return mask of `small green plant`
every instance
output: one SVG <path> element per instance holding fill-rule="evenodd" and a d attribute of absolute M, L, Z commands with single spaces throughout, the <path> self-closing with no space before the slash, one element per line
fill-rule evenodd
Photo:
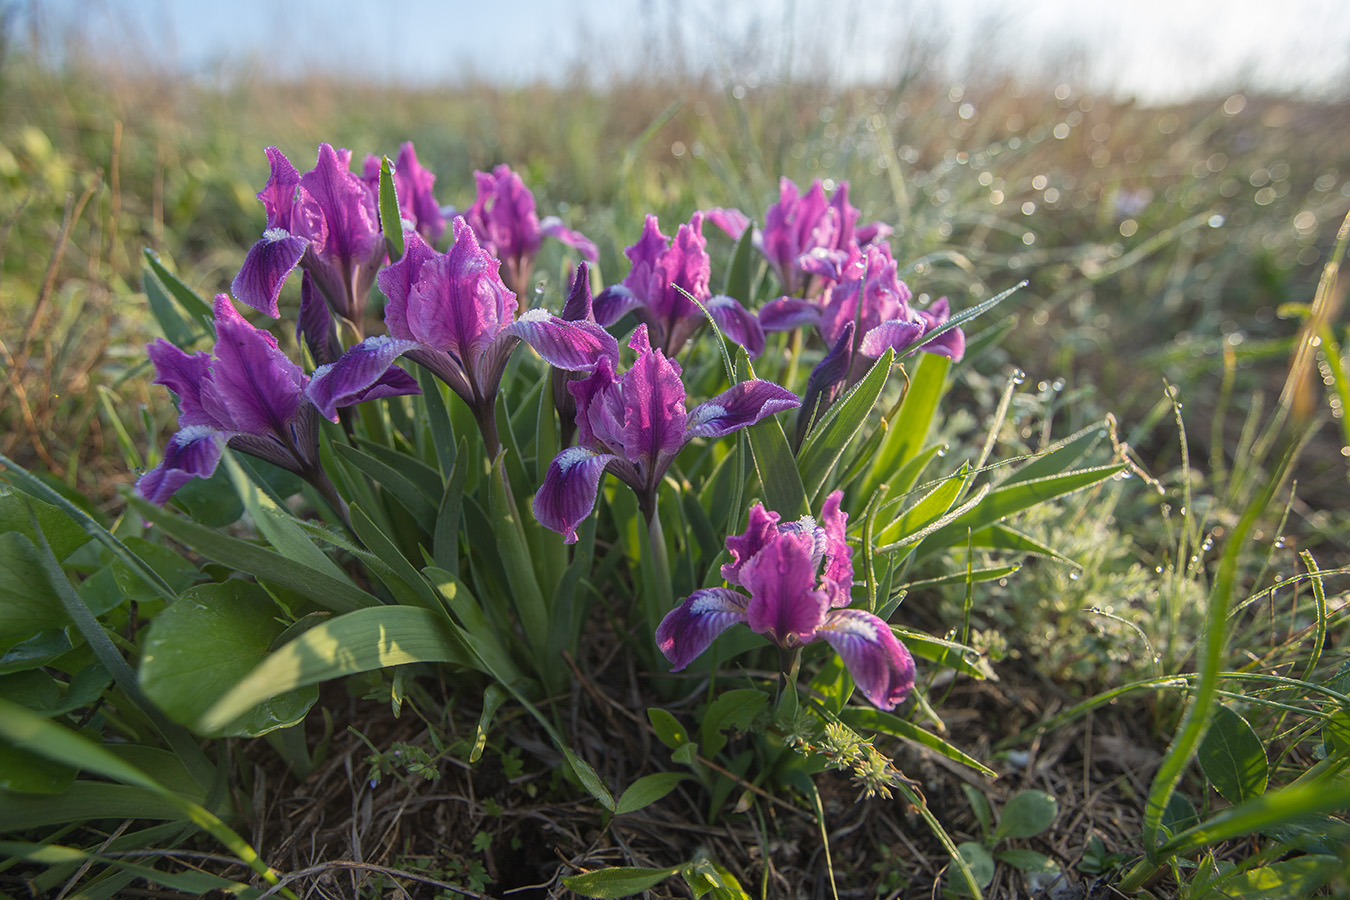
<path fill-rule="evenodd" d="M 1052 826 L 1058 813 L 1058 803 L 1052 795 L 1038 790 L 1024 790 L 1010 798 L 999 812 L 997 824 L 994 824 L 993 808 L 986 796 L 977 789 L 964 783 L 962 789 L 970 803 L 980 828 L 981 840 L 963 842 L 957 846 L 960 855 L 976 878 L 980 888 L 987 888 L 995 876 L 996 863 L 1001 862 L 1023 873 L 1032 892 L 1037 892 L 1060 874 L 1060 865 L 1043 854 L 1024 848 L 1000 847 L 1005 841 L 1031 838 L 1041 834 Z M 968 885 L 958 879 L 950 879 L 944 895 L 952 897 L 970 896 Z"/>

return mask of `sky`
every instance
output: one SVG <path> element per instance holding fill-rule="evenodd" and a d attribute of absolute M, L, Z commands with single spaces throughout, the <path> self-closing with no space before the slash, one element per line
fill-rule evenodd
<path fill-rule="evenodd" d="M 1345 93 L 1350 81 L 1350 14 L 1341 0 L 1133 0 L 1109 3 L 1096 0 L 727 0 L 403 0 L 394 5 L 338 0 L 0 0 L 19 39 L 35 39 L 48 49 L 73 46 L 127 66 L 211 78 L 325 72 L 418 85 L 452 84 L 474 78 L 508 84 L 561 80 L 579 74 L 599 84 L 643 71 L 704 73 L 751 87 L 788 77 L 824 77 L 837 84 L 890 81 L 926 63 L 938 64 L 957 83 L 994 65 L 1040 77 L 1075 77 L 1086 90 L 1136 96 L 1145 102 L 1166 102 L 1197 93 L 1256 88 Z"/>

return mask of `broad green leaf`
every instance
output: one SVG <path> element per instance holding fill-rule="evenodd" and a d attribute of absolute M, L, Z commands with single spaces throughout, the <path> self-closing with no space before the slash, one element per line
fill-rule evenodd
<path fill-rule="evenodd" d="M 73 647 L 63 627 L 40 632 L 32 637 L 12 645 L 0 655 L 0 675 L 26 671 L 45 665 L 69 652 Z"/>
<path fill-rule="evenodd" d="M 1264 793 L 1268 781 L 1269 767 L 1263 743 L 1249 723 L 1241 716 L 1225 705 L 1216 708 L 1210 727 L 1198 748 L 1198 761 L 1203 771 L 1220 795 L 1231 803 L 1236 804 Z"/>
<path fill-rule="evenodd" d="M 689 738 L 684 728 L 672 714 L 662 708 L 654 707 L 648 709 L 648 717 L 659 740 L 669 748 L 673 750 L 689 742 Z"/>
<path fill-rule="evenodd" d="M 345 576 L 339 578 L 322 571 L 312 569 L 273 550 L 206 528 L 184 517 L 174 515 L 137 497 L 132 496 L 127 499 L 133 511 L 160 528 L 165 534 L 206 557 L 242 572 L 248 572 L 258 579 L 272 582 L 292 590 L 321 606 L 340 613 L 377 605 L 377 599 L 354 585 Z"/>
<path fill-rule="evenodd" d="M 379 484 L 402 506 L 406 509 L 421 530 L 430 535 L 434 531 L 437 513 L 437 508 L 432 498 L 438 494 L 430 493 L 400 470 L 369 453 L 346 444 L 334 444 L 334 450 L 339 456 Z M 410 464 L 416 462 L 409 459 Z"/>
<path fill-rule="evenodd" d="M 995 842 L 1010 838 L 1026 838 L 1040 834 L 1050 827 L 1059 812 L 1056 798 L 1045 792 L 1037 790 L 1024 790 L 1013 796 L 1002 808 L 999 823 L 991 837 Z"/>
<path fill-rule="evenodd" d="M 986 848 L 977 842 L 967 841 L 957 845 L 957 850 L 969 869 L 979 887 L 983 889 L 991 883 L 995 873 L 995 861 Z M 953 878 L 948 889 L 959 895 L 968 895 L 968 884 Z"/>
<path fill-rule="evenodd" d="M 1162 815 L 1159 823 L 1172 835 L 1198 825 L 1200 821 L 1199 815 L 1191 801 L 1181 793 L 1174 793 Z"/>
<path fill-rule="evenodd" d="M 676 873 L 680 867 L 676 866 L 663 869 L 656 869 L 636 867 L 615 867 L 597 870 L 580 875 L 564 877 L 561 882 L 571 891 L 585 897 L 598 898 L 602 900 L 632 896 L 650 888 Z"/>
<path fill-rule="evenodd" d="M 225 449 L 221 459 L 234 482 L 235 488 L 258 529 L 275 550 L 294 563 L 339 580 L 347 580 L 347 575 L 321 550 L 316 546 L 288 509 L 280 505 L 251 479 L 232 451 Z"/>
<path fill-rule="evenodd" d="M 842 711 L 839 717 L 842 722 L 857 731 L 884 733 L 920 744 L 952 760 L 967 766 L 988 777 L 997 777 L 997 773 L 937 735 L 895 715 L 874 708 L 852 707 Z"/>
<path fill-rule="evenodd" d="M 226 470 L 218 467 L 209 478 L 194 478 L 173 494 L 173 504 L 183 510 L 194 521 L 207 527 L 222 528 L 236 522 L 244 512 L 244 505 L 234 487 Z"/>
<path fill-rule="evenodd" d="M 564 745 L 560 745 L 563 755 L 584 789 L 608 811 L 615 812 L 616 804 L 612 794 L 589 763 L 577 756 L 571 749 Z"/>
<path fill-rule="evenodd" d="M 663 798 L 669 793 L 682 781 L 692 777 L 686 773 L 668 772 L 659 772 L 639 778 L 621 794 L 614 809 L 615 815 L 620 815 L 641 809 Z"/>
<path fill-rule="evenodd" d="M 33 541 L 18 532 L 0 533 L 0 647 L 7 647 L 35 636 L 39 633 L 66 625 L 69 621 L 60 601 L 46 574 Z"/>
<path fill-rule="evenodd" d="M 1294 817 L 1280 824 L 1262 830 L 1262 834 L 1292 849 L 1311 854 L 1334 854 L 1342 852 L 1350 843 L 1350 824 L 1333 816 L 1322 813 L 1314 813 L 1303 816 Z"/>
<path fill-rule="evenodd" d="M 888 348 L 874 364 L 868 374 L 845 395 L 827 410 L 805 440 L 798 456 L 798 464 L 809 504 L 813 505 L 819 493 L 846 448 L 862 428 L 886 384 L 894 358 L 894 351 Z"/>
<path fill-rule="evenodd" d="M 186 349 L 190 347 L 201 333 L 201 329 L 190 325 L 175 302 L 155 277 L 151 269 L 147 267 L 142 273 L 142 286 L 147 298 L 151 312 L 165 338 L 177 348 Z"/>
<path fill-rule="evenodd" d="M 724 693 L 711 703 L 706 710 L 701 730 L 701 745 L 704 756 L 711 758 L 727 744 L 727 738 L 722 732 L 727 729 L 746 730 L 768 703 L 768 695 L 756 689 L 736 689 Z"/>
<path fill-rule="evenodd" d="M 49 503 L 20 493 L 6 485 L 0 484 L 0 532 L 17 532 L 33 540 L 37 540 L 32 521 L 34 516 L 57 560 L 64 561 L 74 551 L 88 542 L 92 538 L 81 526 L 61 509 Z"/>
<path fill-rule="evenodd" d="M 708 895 L 714 900 L 752 900 L 732 873 L 724 867 L 706 858 L 701 858 L 681 868 L 681 875 L 698 899 Z"/>
<path fill-rule="evenodd" d="M 140 563 L 152 570 L 177 594 L 203 579 L 197 567 L 182 556 L 163 544 L 156 544 L 140 537 L 128 537 L 125 542 L 128 549 L 135 553 Z M 141 577 L 140 573 L 121 559 L 115 557 L 110 564 L 111 575 L 124 598 L 143 604 L 161 600 L 157 591 Z"/>
<path fill-rule="evenodd" d="M 992 826 L 992 809 L 988 799 L 979 789 L 970 784 L 962 783 L 960 787 L 970 805 L 980 827 L 980 833 L 987 839 Z"/>
<path fill-rule="evenodd" d="M 1026 873 L 1047 875 L 1056 873 L 1060 871 L 1059 865 L 1043 854 L 1027 849 L 1007 849 L 994 853 L 996 859 Z"/>
<path fill-rule="evenodd" d="M 1335 877 L 1345 872 L 1345 863 L 1338 857 L 1331 855 L 1308 855 L 1237 872 L 1219 878 L 1211 886 L 1216 896 L 1232 900 L 1302 900 L 1313 897 Z"/>
<path fill-rule="evenodd" d="M 378 201 L 380 224 L 389 251 L 390 263 L 395 262 L 404 254 L 404 240 L 402 222 L 395 186 L 393 179 L 394 165 L 388 156 L 384 156 L 380 164 L 378 182 Z"/>
<path fill-rule="evenodd" d="M 203 327 L 208 327 L 214 320 L 213 310 L 210 304 L 165 267 L 151 249 L 145 248 L 144 254 L 148 264 L 155 275 L 181 307 L 188 320 L 195 323 L 203 323 Z"/>
<path fill-rule="evenodd" d="M 535 656 L 533 663 L 547 682 L 557 675 L 557 669 L 550 669 L 557 661 L 541 659 L 548 644 L 549 624 L 548 610 L 529 553 L 516 506 L 511 502 L 502 453 L 494 461 L 490 475 L 488 520 L 495 540 L 494 548 L 503 565 L 511 596 L 529 645 Z"/>
<path fill-rule="evenodd" d="M 276 620 L 276 605 L 256 583 L 233 578 L 221 583 L 201 585 L 186 591 L 177 602 L 157 615 L 147 633 L 140 668 L 140 682 L 147 695 L 172 719 L 186 725 L 194 725 L 205 711 L 258 664 L 285 627 Z M 256 736 L 299 722 L 318 697 L 317 688 L 310 687 L 279 694 L 248 710 L 223 727 L 221 733 L 228 736 Z"/>
<path fill-rule="evenodd" d="M 443 613 L 414 607 L 383 606 L 351 612 L 315 626 L 270 655 L 204 714 L 197 727 L 205 733 L 214 733 L 254 706 L 287 691 L 350 674 L 418 662 L 442 662 L 477 668 L 477 661 L 454 626 L 447 622 Z"/>
<path fill-rule="evenodd" d="M 785 520 L 795 519 L 808 512 L 807 496 L 791 450 L 781 425 L 775 416 L 769 416 L 746 430 L 756 469 L 759 475 L 766 507 L 781 514 Z"/>
<path fill-rule="evenodd" d="M 54 761 L 33 752 L 5 744 L 0 744 L 0 791 L 5 791 L 37 795 L 52 795 L 59 794 L 69 788 L 74 781 L 77 773 L 73 767 Z"/>
<path fill-rule="evenodd" d="M 505 700 L 509 698 L 509 694 L 497 684 L 493 683 L 488 685 L 485 690 L 479 719 L 475 731 L 475 738 L 469 757 L 469 762 L 474 763 L 480 759 L 486 744 L 492 721 L 497 711 Z"/>
<path fill-rule="evenodd" d="M 1350 778 L 1333 779 L 1322 778 L 1271 791 L 1221 811 L 1199 825 L 1177 834 L 1160 845 L 1157 850 L 1157 855 L 1183 854 L 1204 846 L 1254 832 L 1268 830 L 1292 821 L 1301 821 L 1311 814 L 1340 811 L 1350 807 Z"/>
<path fill-rule="evenodd" d="M 970 478 L 970 463 L 964 463 L 957 471 L 946 478 L 929 492 L 875 533 L 874 541 L 879 546 L 895 544 L 919 532 L 948 513 L 956 501 L 963 493 Z"/>
<path fill-rule="evenodd" d="M 182 807 L 165 799 L 162 795 L 143 787 L 100 781 L 78 780 L 58 794 L 23 794 L 0 791 L 0 833 L 11 833 L 23 830 L 103 819 L 185 820 L 187 816 Z"/>
<path fill-rule="evenodd" d="M 1124 463 L 1079 470 L 990 490 L 978 505 L 927 537 L 917 552 L 920 558 L 952 546 L 965 546 L 968 530 L 976 531 L 999 522 L 1005 517 L 1067 494 L 1089 487 L 1110 477 L 1124 468 Z"/>
<path fill-rule="evenodd" d="M 864 496 L 869 496 L 895 473 L 917 456 L 926 442 L 939 401 L 945 392 L 947 374 L 951 364 L 947 358 L 936 354 L 921 354 L 902 403 L 887 423 L 888 432 L 863 481 L 860 493 Z"/>

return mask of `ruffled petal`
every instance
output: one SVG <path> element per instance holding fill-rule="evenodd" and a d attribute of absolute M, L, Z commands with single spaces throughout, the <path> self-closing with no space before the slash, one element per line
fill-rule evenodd
<path fill-rule="evenodd" d="M 715 638 L 732 625 L 745 622 L 748 598 L 737 592 L 724 588 L 709 588 L 693 592 L 685 601 L 666 615 L 656 630 L 655 637 L 657 646 L 673 665 L 671 671 L 680 671 L 709 647 Z"/>
<path fill-rule="evenodd" d="M 240 269 L 231 283 L 231 291 L 240 301 L 274 318 L 279 317 L 279 294 L 288 276 L 301 261 L 310 243 L 303 238 L 293 236 L 281 228 L 271 228 L 250 248 Z"/>
<path fill-rule="evenodd" d="M 919 349 L 947 357 L 958 363 L 964 356 L 965 344 L 965 336 L 961 328 L 953 328 L 931 340 L 923 342 Z M 929 333 L 947 322 L 951 316 L 947 298 L 942 297 L 927 308 L 914 310 L 925 326 L 925 334 Z"/>
<path fill-rule="evenodd" d="M 179 397 L 179 427 L 206 425 L 216 427 L 227 427 L 228 423 L 219 423 L 203 409 L 200 394 L 202 383 L 210 369 L 211 357 L 204 351 L 188 354 L 162 337 L 146 345 L 146 351 L 156 370 L 156 377 L 153 383 L 165 386 Z"/>
<path fill-rule="evenodd" d="M 746 608 L 747 624 L 755 631 L 766 635 L 783 647 L 799 646 L 812 640 L 828 609 L 828 601 L 824 593 L 816 589 L 815 565 L 812 560 L 812 535 L 800 533 L 780 533 L 742 567 L 739 580 L 750 594 L 751 599 Z"/>
<path fill-rule="evenodd" d="M 597 324 L 584 321 L 568 321 L 553 315 L 542 309 L 532 309 L 505 328 L 504 333 L 516 336 L 533 347 L 545 361 L 561 369 L 572 371 L 592 371 L 598 365 L 601 357 L 605 357 L 617 363 L 619 356 L 618 344 L 615 338 Z"/>
<path fill-rule="evenodd" d="M 759 311 L 759 322 L 763 331 L 786 331 L 805 326 L 819 324 L 821 316 L 821 308 L 812 302 L 792 297 L 781 297 L 764 304 Z"/>
<path fill-rule="evenodd" d="M 878 358 L 889 348 L 894 350 L 898 357 L 914 345 L 922 336 L 925 331 L 923 321 L 905 320 L 893 320 L 881 323 L 867 332 L 860 343 L 858 351 L 861 355 L 871 358 Z"/>
<path fill-rule="evenodd" d="M 220 294 L 215 303 L 217 340 L 210 370 L 202 384 L 201 397 L 204 410 L 216 422 L 230 430 L 254 434 L 283 434 L 287 424 L 293 420 L 300 405 L 306 380 L 304 373 L 277 347 L 275 337 L 265 330 L 255 328 L 238 314 L 225 295 Z"/>
<path fill-rule="evenodd" d="M 183 485 L 195 478 L 207 478 L 214 472 L 221 454 L 222 433 L 210 426 L 198 425 L 181 429 L 167 442 L 161 463 L 138 478 L 136 492 L 150 502 L 161 506 Z"/>
<path fill-rule="evenodd" d="M 317 224 L 321 219 L 323 227 L 315 233 L 303 235 L 314 239 L 316 253 L 321 257 L 338 261 L 339 267 L 346 268 L 368 264 L 375 257 L 382 255 L 383 242 L 374 195 L 362 179 L 349 169 L 350 152 L 337 152 L 330 144 L 320 144 L 316 167 L 300 177 L 299 212 L 308 224 Z"/>
<path fill-rule="evenodd" d="M 547 528 L 563 535 L 566 543 L 573 543 L 577 541 L 576 526 L 590 514 L 595 504 L 601 479 L 608 465 L 621 461 L 616 455 L 599 453 L 584 447 L 573 447 L 559 453 L 549 465 L 543 483 L 534 497 L 533 508 L 536 519 Z"/>
<path fill-rule="evenodd" d="M 434 197 L 433 190 L 436 179 L 435 175 L 421 165 L 416 155 L 412 142 L 405 142 L 401 147 L 395 164 L 394 175 L 395 189 L 402 215 L 414 222 L 417 231 L 425 236 L 432 242 L 438 241 L 445 231 L 446 219 Z"/>
<path fill-rule="evenodd" d="M 590 269 L 586 262 L 581 262 L 577 267 L 574 274 L 568 296 L 563 308 L 561 318 L 567 321 L 595 321 L 590 283 Z"/>
<path fill-rule="evenodd" d="M 648 348 L 640 351 L 637 359 L 621 380 L 624 415 L 623 445 L 625 457 L 652 472 L 665 460 L 677 454 L 686 440 L 686 394 L 678 366 L 659 350 Z M 634 338 L 639 347 L 647 342 L 645 328 L 640 326 Z"/>
<path fill-rule="evenodd" d="M 411 287 L 406 308 L 406 322 L 411 337 L 431 347 L 456 354 L 468 369 L 474 368 L 476 358 L 515 317 L 516 295 L 506 288 L 499 275 L 500 262 L 480 247 L 472 230 L 462 217 L 452 221 L 454 243 L 447 253 L 433 256 L 422 268 L 418 279 Z"/>
<path fill-rule="evenodd" d="M 626 285 L 620 284 L 605 289 L 594 301 L 594 316 L 597 323 L 603 326 L 612 325 L 633 309 L 643 307 L 643 302 Z"/>
<path fill-rule="evenodd" d="M 269 179 L 263 190 L 256 195 L 263 204 L 266 212 L 268 229 L 279 228 L 290 231 L 291 227 L 291 217 L 301 176 L 296 169 L 278 148 L 271 146 L 265 151 L 269 161 L 270 171 Z"/>
<path fill-rule="evenodd" d="M 305 272 L 302 280 L 300 309 L 297 318 L 297 340 L 303 340 L 317 366 L 335 362 L 341 353 L 341 347 L 336 334 L 328 304 L 316 289 L 311 273 Z"/>
<path fill-rule="evenodd" d="M 815 635 L 832 646 L 843 660 L 854 681 L 866 698 L 880 709 L 890 710 L 903 701 L 913 687 L 915 679 L 915 666 L 909 651 L 899 641 L 885 622 L 876 616 L 861 610 L 837 609 L 828 614 Z"/>
<path fill-rule="evenodd" d="M 593 264 L 598 262 L 598 249 L 595 243 L 577 231 L 564 227 L 560 219 L 555 216 L 550 216 L 543 219 L 539 225 L 541 233 L 545 236 L 553 238 L 577 250 L 585 260 Z"/>
<path fill-rule="evenodd" d="M 391 366 L 397 357 L 420 346 L 416 343 L 384 336 L 375 336 L 364 340 L 348 349 L 335 363 L 324 365 L 316 369 L 305 390 L 305 395 L 329 421 L 338 421 L 337 409 L 375 398 L 420 393 L 416 380 L 401 369 Z"/>
<path fill-rule="evenodd" d="M 734 240 L 739 241 L 751 223 L 750 219 L 744 212 L 734 208 L 719 208 L 704 209 L 703 214 L 706 220 L 726 233 Z"/>
<path fill-rule="evenodd" d="M 795 394 L 780 386 L 767 381 L 757 379 L 735 384 L 728 390 L 693 409 L 687 416 L 687 438 L 700 437 L 720 437 L 749 426 L 772 414 L 800 406 L 801 401 Z"/>
<path fill-rule="evenodd" d="M 620 452 L 623 448 L 624 419 L 625 415 L 621 383 L 616 374 L 614 361 L 603 357 L 593 372 L 584 378 L 569 381 L 566 387 L 575 402 L 575 422 L 577 430 L 577 440 L 580 445 Z"/>
<path fill-rule="evenodd" d="M 435 259 L 437 254 L 421 235 L 414 232 L 405 236 L 405 251 L 400 259 L 381 270 L 377 277 L 378 286 L 388 299 L 385 309 L 385 323 L 390 335 L 396 338 L 411 340 L 415 339 L 408 322 L 408 305 L 411 292 L 421 277 L 425 264 Z"/>
<path fill-rule="evenodd" d="M 736 299 L 723 295 L 716 295 L 705 301 L 705 306 L 723 334 L 734 343 L 744 348 L 752 359 L 758 357 L 763 351 L 765 344 L 764 331 L 758 318 L 750 313 Z"/>
<path fill-rule="evenodd" d="M 848 516 L 841 508 L 843 490 L 835 490 L 828 495 L 822 509 L 819 523 L 825 539 L 824 558 L 825 565 L 822 574 L 822 586 L 832 607 L 839 608 L 847 607 L 851 601 L 850 594 L 853 580 L 852 551 L 846 540 L 846 528 Z"/>
<path fill-rule="evenodd" d="M 732 584 L 742 584 L 740 573 L 744 565 L 765 547 L 778 532 L 778 524 L 781 518 L 779 514 L 768 510 L 760 503 L 756 503 L 750 510 L 745 531 L 741 535 L 729 536 L 726 540 L 726 546 L 732 561 L 721 566 L 720 573 L 725 581 Z"/>

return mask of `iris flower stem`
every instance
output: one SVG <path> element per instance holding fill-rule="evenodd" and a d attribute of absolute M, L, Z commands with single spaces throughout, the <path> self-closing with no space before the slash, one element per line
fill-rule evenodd
<path fill-rule="evenodd" d="M 644 593 L 644 598 L 648 623 L 656 624 L 675 606 L 668 554 L 656 501 L 654 496 L 649 504 L 642 503 L 643 512 L 647 517 L 647 531 L 651 565 L 652 582 Z"/>

